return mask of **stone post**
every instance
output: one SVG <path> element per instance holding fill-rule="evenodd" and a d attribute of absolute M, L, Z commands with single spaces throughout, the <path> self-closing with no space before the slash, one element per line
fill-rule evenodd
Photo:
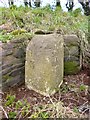
<path fill-rule="evenodd" d="M 63 41 L 63 37 L 60 35 L 52 34 L 48 34 L 50 35 L 36 35 L 31 41 L 28 45 L 26 51 L 26 55 L 25 72 L 25 80 L 26 86 L 30 89 L 34 90 L 39 93 L 46 96 L 54 94 L 58 89 L 62 83 L 63 81 L 63 60 L 64 56 Z"/>

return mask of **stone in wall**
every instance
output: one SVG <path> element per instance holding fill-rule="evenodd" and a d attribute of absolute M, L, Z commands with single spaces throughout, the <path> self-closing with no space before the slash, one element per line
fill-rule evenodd
<path fill-rule="evenodd" d="M 19 36 L 10 41 L 9 42 L 0 44 L 1 45 L 0 48 L 2 48 L 1 55 L 0 53 L 2 60 L 2 66 L 1 64 L 2 70 L 1 68 L 0 73 L 2 77 L 2 90 L 5 91 L 12 87 L 16 86 L 15 85 L 17 86 L 23 84 L 25 81 L 25 61 L 26 51 L 26 47 L 30 39 L 26 36 L 26 37 L 22 35 L 21 37 Z"/>
<path fill-rule="evenodd" d="M 65 75 L 71 74 L 75 74 L 80 70 L 82 65 L 81 66 L 82 62 L 82 56 L 80 48 L 81 50 L 80 46 L 81 47 L 79 38 L 75 35 L 71 34 L 72 35 L 64 35 L 64 71 Z"/>
<path fill-rule="evenodd" d="M 36 35 L 31 41 L 28 45 L 26 51 L 26 55 L 25 72 L 25 80 L 26 86 L 30 89 L 32 89 L 39 93 L 48 96 L 46 95 L 51 95 L 59 88 L 62 83 L 63 79 L 63 59 L 64 55 L 63 42 L 63 37 L 60 35 L 52 34 L 48 34 L 50 35 Z"/>

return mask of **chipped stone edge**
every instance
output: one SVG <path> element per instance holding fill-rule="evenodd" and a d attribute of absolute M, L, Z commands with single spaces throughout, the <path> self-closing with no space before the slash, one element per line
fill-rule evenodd
<path fill-rule="evenodd" d="M 46 92 L 43 92 L 32 87 L 33 86 L 28 86 L 26 82 L 25 85 L 28 89 L 29 87 L 29 90 L 32 90 L 44 96 L 48 97 L 53 95 L 58 91 L 54 89 L 50 94 L 47 94 L 47 90 Z M 58 86 L 57 88 L 59 89 L 63 82 L 63 78 L 62 80 Z"/>

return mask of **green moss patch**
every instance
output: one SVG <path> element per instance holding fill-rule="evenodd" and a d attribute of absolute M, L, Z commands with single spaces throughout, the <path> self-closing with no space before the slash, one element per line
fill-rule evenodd
<path fill-rule="evenodd" d="M 64 74 L 67 75 L 75 74 L 79 71 L 79 67 L 77 63 L 78 62 L 72 61 L 68 61 L 64 63 Z"/>
<path fill-rule="evenodd" d="M 12 35 L 18 35 L 24 33 L 26 33 L 26 30 L 22 29 L 18 29 L 11 32 Z"/>
<path fill-rule="evenodd" d="M 22 30 L 20 31 L 16 30 L 12 32 L 7 34 L 0 33 L 0 42 L 1 40 L 4 44 L 5 43 L 12 40 L 32 40 L 30 39 L 34 36 L 30 33 L 23 33 L 26 32 Z"/>
<path fill-rule="evenodd" d="M 27 7 L 28 8 L 21 6 L 19 7 L 13 7 L 12 9 L 6 8 L 4 8 L 0 9 L 0 14 L 2 11 L 2 19 L 0 21 L 1 25 L 8 22 L 6 21 L 9 20 L 12 22 L 12 23 L 14 27 L 14 30 L 18 28 L 24 29 L 28 31 L 29 33 L 28 29 L 29 30 L 33 32 L 34 29 L 38 28 L 46 30 L 50 30 L 49 29 L 54 31 L 55 30 L 61 29 L 66 33 L 75 32 L 75 33 L 79 31 L 77 30 L 87 31 L 88 29 L 88 20 L 86 16 L 80 14 L 81 10 L 79 9 L 76 10 L 72 12 L 63 12 L 61 8 L 59 7 L 58 6 L 54 12 L 50 9 L 50 7 L 48 6 L 44 8 L 41 8 L 31 9 Z"/>

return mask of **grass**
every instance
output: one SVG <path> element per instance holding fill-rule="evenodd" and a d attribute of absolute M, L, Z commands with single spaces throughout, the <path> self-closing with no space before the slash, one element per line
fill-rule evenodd
<path fill-rule="evenodd" d="M 61 8 L 59 7 L 58 6 L 54 12 L 48 6 L 44 8 L 39 8 L 33 9 L 26 7 L 26 8 L 22 6 L 18 7 L 14 6 L 10 8 L 0 8 L 0 15 L 2 12 L 2 19 L 0 19 L 0 25 L 5 24 L 12 23 L 13 30 L 22 29 L 26 31 L 27 32 L 33 32 L 37 29 L 49 31 L 56 31 L 60 29 L 62 30 L 64 34 L 76 33 L 77 34 L 80 30 L 86 33 L 87 33 L 88 29 L 88 17 L 81 15 L 80 10 L 81 9 L 78 9 L 72 12 L 63 12 Z M 2 31 L 0 34 L 1 41 L 2 40 L 5 38 L 5 36 L 2 35 Z M 8 38 L 8 35 L 6 33 L 5 34 Z M 4 38 L 2 38 L 3 36 Z"/>

